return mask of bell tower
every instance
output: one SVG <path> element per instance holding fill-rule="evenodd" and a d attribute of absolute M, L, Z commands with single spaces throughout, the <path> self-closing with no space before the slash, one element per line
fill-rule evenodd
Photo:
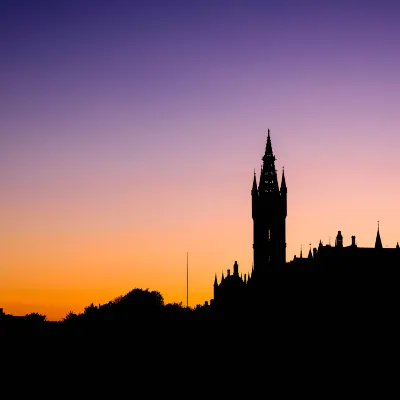
<path fill-rule="evenodd" d="M 273 154 L 269 128 L 268 128 L 268 133 L 265 153 L 262 159 L 263 163 L 262 165 L 258 187 L 257 186 L 256 175 L 254 174 L 252 190 L 251 189 L 252 201 L 253 237 L 254 275 L 260 275 L 265 271 L 269 269 L 284 266 L 286 263 L 286 227 L 287 205 L 287 190 L 284 172 L 282 172 L 281 187 L 279 188 L 275 163 L 276 158 Z"/>

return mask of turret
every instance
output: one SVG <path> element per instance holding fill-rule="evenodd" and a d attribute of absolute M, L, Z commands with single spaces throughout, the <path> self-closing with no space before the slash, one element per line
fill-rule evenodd
<path fill-rule="evenodd" d="M 234 274 L 236 276 L 238 276 L 239 275 L 238 270 L 238 264 L 236 260 L 234 263 L 233 269 L 234 269 L 233 275 Z"/>
<path fill-rule="evenodd" d="M 375 244 L 375 248 L 378 249 L 378 248 L 381 249 L 383 248 L 379 230 L 379 220 L 378 222 L 378 226 L 376 238 Z"/>
<path fill-rule="evenodd" d="M 214 300 L 216 301 L 218 297 L 218 286 L 217 277 L 215 273 L 214 288 Z"/>
<path fill-rule="evenodd" d="M 251 193 L 252 199 L 252 215 L 253 221 L 256 217 L 257 213 L 257 208 L 258 192 L 256 178 L 256 173 L 254 169 L 254 173 L 253 182 Z"/>
<path fill-rule="evenodd" d="M 338 233 L 336 239 L 336 247 L 341 248 L 343 247 L 343 237 L 340 230 L 339 232 L 338 230 Z"/>
<path fill-rule="evenodd" d="M 282 175 L 280 192 L 282 205 L 282 211 L 285 218 L 286 218 L 287 214 L 287 190 L 284 172 L 284 169 L 282 169 Z"/>

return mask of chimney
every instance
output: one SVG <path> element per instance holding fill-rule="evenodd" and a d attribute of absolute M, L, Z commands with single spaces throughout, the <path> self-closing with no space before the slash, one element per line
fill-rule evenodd
<path fill-rule="evenodd" d="M 354 235 L 351 237 L 352 241 L 352 246 L 356 246 L 356 237 Z"/>

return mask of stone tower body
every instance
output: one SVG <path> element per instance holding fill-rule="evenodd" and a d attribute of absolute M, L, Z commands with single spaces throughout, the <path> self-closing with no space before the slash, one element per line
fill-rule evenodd
<path fill-rule="evenodd" d="M 254 269 L 253 278 L 261 277 L 266 270 L 283 267 L 286 263 L 286 227 L 287 205 L 287 189 L 285 179 L 284 170 L 282 173 L 281 186 L 279 188 L 275 163 L 276 158 L 273 154 L 269 129 L 268 134 L 265 152 L 258 185 L 257 184 L 256 174 L 254 172 L 253 184 L 251 193 L 252 199 L 253 239 Z"/>

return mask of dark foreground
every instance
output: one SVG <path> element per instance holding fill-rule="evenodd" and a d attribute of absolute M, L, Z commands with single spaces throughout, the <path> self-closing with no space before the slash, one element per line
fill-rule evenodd
<path fill-rule="evenodd" d="M 103 340 L 105 345 L 116 338 L 121 344 L 125 339 L 131 342 L 136 338 L 140 338 L 141 343 L 150 343 L 154 345 L 166 338 L 173 341 L 182 342 L 189 339 L 196 342 L 210 340 L 226 342 L 229 338 L 220 336 L 226 334 L 230 337 L 241 334 L 241 338 L 254 340 L 259 337 L 277 336 L 300 337 L 311 329 L 320 338 L 331 331 L 344 329 L 348 332 L 359 329 L 374 330 L 396 324 L 399 317 L 400 295 L 400 274 L 390 274 L 347 275 L 299 274 L 278 274 L 272 275 L 261 291 L 233 306 L 226 304 L 199 305 L 194 308 L 187 308 L 180 304 L 165 304 L 162 296 L 159 292 L 139 289 L 135 289 L 127 294 L 102 305 L 89 305 L 82 314 L 68 313 L 62 321 L 50 322 L 43 316 L 35 313 L 22 317 L 0 314 L 0 334 L 2 338 L 27 340 L 31 339 L 82 340 Z"/>
<path fill-rule="evenodd" d="M 160 293 L 137 289 L 106 304 L 98 306 L 89 305 L 80 316 L 70 313 L 61 322 L 47 322 L 37 314 L 21 318 L 4 315 L 0 316 L 0 335 L 2 346 L 2 364 L 18 379 L 35 376 L 36 382 L 29 392 L 42 392 L 41 385 L 56 385 L 62 396 L 72 389 L 74 398 L 89 393 L 89 397 L 103 397 L 105 388 L 113 387 L 109 397 L 122 397 L 116 393 L 123 388 L 125 395 L 145 397 L 180 397 L 189 390 L 190 397 L 241 397 L 252 398 L 277 394 L 304 397 L 313 394 L 319 397 L 357 395 L 367 392 L 380 398 L 390 386 L 399 354 L 399 292 L 397 276 L 340 277 L 305 276 L 275 277 L 267 284 L 263 294 L 234 309 L 205 305 L 190 309 L 178 304 L 164 304 Z M 386 379 L 385 384 L 380 384 L 382 373 Z"/>

